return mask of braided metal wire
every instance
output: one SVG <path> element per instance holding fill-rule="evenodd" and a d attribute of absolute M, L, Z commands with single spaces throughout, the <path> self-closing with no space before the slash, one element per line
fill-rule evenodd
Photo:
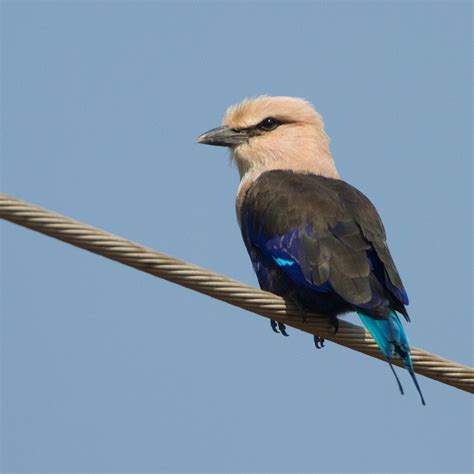
<path fill-rule="evenodd" d="M 332 325 L 324 316 L 308 313 L 303 317 L 300 310 L 292 304 L 271 293 L 263 291 L 192 264 L 190 264 L 90 226 L 81 223 L 5 194 L 0 194 L 0 218 L 4 219 L 137 269 L 226 302 L 268 318 L 274 319 L 311 334 L 316 334 L 334 342 L 376 358 L 385 360 L 370 334 L 361 327 L 344 321 L 340 322 L 339 331 L 335 335 Z M 468 392 L 474 393 L 474 369 L 439 356 L 418 348 L 411 348 L 415 372 Z M 398 360 L 394 364 L 401 366 Z"/>

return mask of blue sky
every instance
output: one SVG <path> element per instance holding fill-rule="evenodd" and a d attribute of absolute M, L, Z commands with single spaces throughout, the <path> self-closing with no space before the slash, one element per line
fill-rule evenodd
<path fill-rule="evenodd" d="M 264 93 L 305 97 L 313 103 L 325 119 L 335 161 L 343 178 L 366 193 L 379 209 L 387 229 L 390 247 L 410 296 L 411 323 L 407 328 L 412 344 L 466 364 L 472 364 L 472 330 L 471 15 L 470 2 L 45 2 L 3 1 L 2 6 L 2 191 L 251 284 L 257 284 L 235 220 L 234 198 L 239 179 L 224 150 L 195 144 L 197 135 L 219 124 L 225 108 L 245 97 Z M 472 399 L 468 394 L 420 376 L 428 406 L 422 407 L 406 373 L 399 372 L 407 394 L 402 398 L 386 365 L 330 343 L 321 351 L 315 351 L 310 337 L 293 329 L 286 339 L 273 334 L 266 320 L 22 228 L 2 222 L 2 422 L 2 465 L 4 472 L 141 471 L 471 472 L 472 468 Z"/>

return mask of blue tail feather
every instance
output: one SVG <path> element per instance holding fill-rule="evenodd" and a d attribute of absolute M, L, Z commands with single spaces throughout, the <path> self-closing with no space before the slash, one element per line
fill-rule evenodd
<path fill-rule="evenodd" d="M 357 310 L 358 315 L 367 329 L 372 335 L 374 339 L 389 363 L 397 381 L 400 390 L 403 395 L 403 390 L 399 380 L 391 363 L 392 358 L 397 355 L 402 361 L 404 366 L 408 371 L 421 398 L 422 404 L 425 405 L 425 401 L 414 372 L 409 343 L 408 338 L 400 321 L 397 314 L 391 310 L 389 317 L 385 320 L 377 320 L 365 314 L 361 310 Z"/>

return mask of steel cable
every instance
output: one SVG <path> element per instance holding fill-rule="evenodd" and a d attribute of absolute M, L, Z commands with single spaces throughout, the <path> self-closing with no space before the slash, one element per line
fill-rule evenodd
<path fill-rule="evenodd" d="M 192 264 L 185 262 L 90 226 L 81 223 L 5 194 L 0 194 L 0 218 L 28 228 L 145 272 L 226 302 L 268 318 L 274 319 L 293 327 L 379 359 L 385 359 L 370 334 L 361 327 L 341 320 L 339 330 L 335 335 L 331 323 L 323 316 L 310 313 L 302 315 L 301 311 L 291 303 L 271 293 L 263 291 Z M 474 369 L 439 356 L 413 346 L 412 353 L 415 372 L 468 392 L 474 393 Z M 401 366 L 401 362 L 395 359 L 394 364 Z"/>

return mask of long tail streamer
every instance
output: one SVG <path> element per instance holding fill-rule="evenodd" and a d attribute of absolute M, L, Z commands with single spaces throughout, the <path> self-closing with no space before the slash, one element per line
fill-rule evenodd
<path fill-rule="evenodd" d="M 409 373 L 420 396 L 422 404 L 426 405 L 424 398 L 414 372 L 410 346 L 408 338 L 397 314 L 392 310 L 387 320 L 376 320 L 365 314 L 359 310 L 358 314 L 364 325 L 372 335 L 380 349 L 387 359 L 398 384 L 401 393 L 404 393 L 399 379 L 392 365 L 393 356 L 398 356 Z"/>

